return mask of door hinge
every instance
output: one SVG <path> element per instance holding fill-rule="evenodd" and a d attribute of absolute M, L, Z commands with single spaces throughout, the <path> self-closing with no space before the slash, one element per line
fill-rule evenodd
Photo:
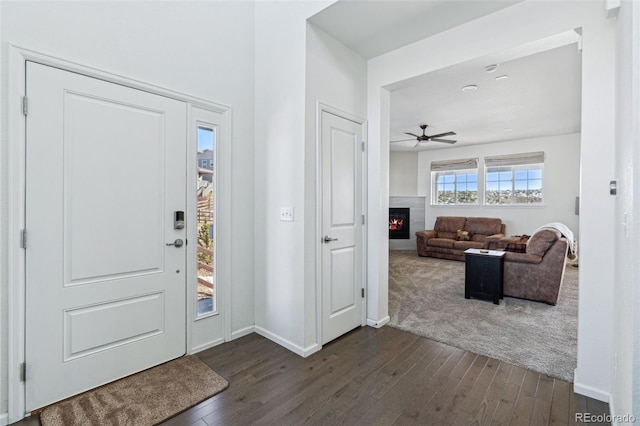
<path fill-rule="evenodd" d="M 24 362 L 20 364 L 20 381 L 22 382 L 26 382 L 26 363 Z"/>
<path fill-rule="evenodd" d="M 363 226 L 365 223 L 365 216 L 363 213 L 362 218 L 362 220 L 361 221 Z"/>
<path fill-rule="evenodd" d="M 25 229 L 23 229 L 21 230 L 20 241 L 20 247 L 24 249 L 28 248 L 27 247 L 27 233 Z"/>
<path fill-rule="evenodd" d="M 28 100 L 27 96 L 23 96 L 22 101 L 22 109 L 23 115 L 27 116 L 28 114 Z"/>
<path fill-rule="evenodd" d="M 363 288 L 361 288 L 361 297 L 364 298 L 365 296 L 365 289 Z"/>
<path fill-rule="evenodd" d="M 363 141 L 361 142 L 362 152 L 366 151 L 365 150 L 365 142 Z"/>

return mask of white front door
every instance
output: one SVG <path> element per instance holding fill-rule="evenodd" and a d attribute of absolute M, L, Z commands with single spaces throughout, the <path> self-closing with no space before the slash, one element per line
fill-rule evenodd
<path fill-rule="evenodd" d="M 362 324 L 363 289 L 362 246 L 362 125 L 325 111 L 321 116 L 322 212 L 322 318 L 322 344 L 326 343 L 357 327 Z"/>
<path fill-rule="evenodd" d="M 27 62 L 26 87 L 29 104 L 26 147 L 26 407 L 29 411 L 182 355 L 185 351 L 185 246 L 167 245 L 185 237 L 184 229 L 174 229 L 174 211 L 186 211 L 186 103 L 47 66 Z"/>

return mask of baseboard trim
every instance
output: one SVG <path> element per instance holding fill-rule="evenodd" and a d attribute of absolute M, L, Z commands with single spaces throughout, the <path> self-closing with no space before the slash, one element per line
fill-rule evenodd
<path fill-rule="evenodd" d="M 317 344 L 312 345 L 307 348 L 303 348 L 286 339 L 271 332 L 259 326 L 255 326 L 255 332 L 260 335 L 278 344 L 295 353 L 300 356 L 305 357 L 320 349 L 316 348 Z"/>
<path fill-rule="evenodd" d="M 8 425 L 8 413 L 4 413 L 0 414 L 0 426 L 4 426 Z"/>
<path fill-rule="evenodd" d="M 380 328 L 385 325 L 390 321 L 390 316 L 386 316 L 379 320 L 367 319 L 367 325 L 372 327 L 379 328 Z"/>
<path fill-rule="evenodd" d="M 238 338 L 243 337 L 250 334 L 255 332 L 255 327 L 256 326 L 252 325 L 235 331 L 231 333 L 231 340 L 234 340 Z"/>
<path fill-rule="evenodd" d="M 579 394 L 585 396 L 604 402 L 609 403 L 611 399 L 610 393 L 601 390 L 588 385 L 582 384 L 579 381 L 577 369 L 574 369 L 574 392 Z"/>
<path fill-rule="evenodd" d="M 224 343 L 224 338 L 220 338 L 212 341 L 192 348 L 191 352 L 189 353 L 193 354 L 197 353 L 216 346 L 220 344 Z"/>
<path fill-rule="evenodd" d="M 617 426 L 621 423 L 617 421 L 618 417 L 616 415 L 616 410 L 615 408 L 613 395 L 611 395 L 608 402 L 609 404 L 609 413 L 611 416 L 611 425 L 613 426 Z"/>

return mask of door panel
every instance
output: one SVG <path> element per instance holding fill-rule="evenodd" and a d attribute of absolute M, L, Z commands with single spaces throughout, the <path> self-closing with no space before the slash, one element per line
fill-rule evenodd
<path fill-rule="evenodd" d="M 186 105 L 182 102 L 35 63 L 27 63 L 27 94 L 31 108 L 27 120 L 26 184 L 26 226 L 29 242 L 26 252 L 26 398 L 29 411 L 182 355 L 185 351 L 185 248 L 165 245 L 185 236 L 184 231 L 173 228 L 173 211 L 185 211 L 186 172 Z"/>
<path fill-rule="evenodd" d="M 93 282 L 100 279 L 120 278 L 137 274 L 162 271 L 164 230 L 165 219 L 163 185 L 144 185 L 151 182 L 161 182 L 164 171 L 164 116 L 162 112 L 74 93 L 64 92 L 65 107 L 63 149 L 65 157 L 64 168 L 64 223 L 66 247 L 65 259 L 66 285 Z M 128 145 L 134 139 L 136 148 L 131 150 Z M 101 117 L 98 127 L 93 117 Z M 126 214 L 122 209 L 126 205 Z"/>
<path fill-rule="evenodd" d="M 362 201 L 362 125 L 323 111 L 321 118 L 322 171 L 323 205 L 322 227 L 323 235 L 331 239 L 322 243 L 323 333 L 322 340 L 323 344 L 361 325 L 363 306 L 361 292 L 363 287 L 362 272 L 362 231 L 361 227 Z"/>

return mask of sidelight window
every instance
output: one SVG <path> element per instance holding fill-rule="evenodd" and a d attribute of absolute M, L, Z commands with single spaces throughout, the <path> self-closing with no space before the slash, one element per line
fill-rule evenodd
<path fill-rule="evenodd" d="M 197 227 L 197 315 L 200 316 L 216 312 L 215 257 L 215 219 L 214 215 L 215 193 L 215 173 L 213 169 L 214 160 L 215 129 L 199 126 L 197 130 L 197 140 L 198 158 L 202 167 L 197 170 L 197 207 L 196 211 Z M 205 168 L 207 164 L 211 164 L 211 169 Z"/>

